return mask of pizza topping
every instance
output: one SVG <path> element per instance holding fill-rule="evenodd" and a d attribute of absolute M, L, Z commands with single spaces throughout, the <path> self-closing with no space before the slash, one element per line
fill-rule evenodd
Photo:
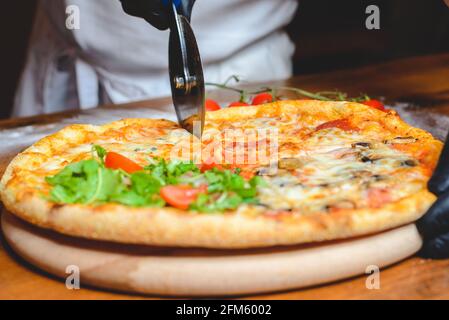
<path fill-rule="evenodd" d="M 200 169 L 193 163 L 176 160 L 170 161 L 155 158 L 150 160 L 150 164 L 144 167 L 139 166 L 139 171 L 132 170 L 137 165 L 129 159 L 113 152 L 108 152 L 100 146 L 93 146 L 92 151 L 94 158 L 70 164 L 53 177 L 47 177 L 46 181 L 52 186 L 48 199 L 56 203 L 79 204 L 100 204 L 110 202 L 136 207 L 155 206 L 162 207 L 167 205 L 184 210 L 190 209 L 201 212 L 218 212 L 230 209 L 235 209 L 243 203 L 257 203 L 257 187 L 265 184 L 261 177 L 242 176 L 240 169 L 228 170 L 216 166 Z"/>
<path fill-rule="evenodd" d="M 308 147 L 305 155 L 298 158 L 302 160 L 301 165 L 289 170 L 280 170 L 273 172 L 264 168 L 258 168 L 258 174 L 263 174 L 268 186 L 260 188 L 259 195 L 260 203 L 275 211 L 291 210 L 304 215 L 315 212 L 326 212 L 330 213 L 341 210 L 351 209 L 352 204 L 357 204 L 357 208 L 370 207 L 378 205 L 372 200 L 368 200 L 366 191 L 373 188 L 390 190 L 388 197 L 382 199 L 388 202 L 396 201 L 421 189 L 423 184 L 419 182 L 422 178 L 422 174 L 414 171 L 412 165 L 417 162 L 408 155 L 393 149 L 383 144 L 374 141 L 362 140 L 358 133 L 347 133 L 341 136 L 332 135 L 328 133 L 326 139 L 313 140 L 313 150 Z M 401 188 L 392 187 L 398 182 L 398 178 L 401 184 Z"/>
<path fill-rule="evenodd" d="M 358 148 L 356 147 L 363 148 L 371 148 L 372 146 L 372 144 L 368 142 L 357 142 L 355 143 L 351 144 L 352 148 Z"/>
<path fill-rule="evenodd" d="M 239 174 L 242 177 L 246 180 L 248 180 L 252 179 L 255 175 L 255 173 L 251 170 L 241 170 Z"/>
<path fill-rule="evenodd" d="M 108 152 L 104 160 L 104 163 L 107 168 L 114 169 L 119 169 L 123 170 L 128 173 L 132 173 L 143 170 L 143 167 L 142 167 L 133 161 L 122 155 L 118 153 L 112 152 Z"/>
<path fill-rule="evenodd" d="M 356 203 L 354 201 L 347 199 L 343 199 L 339 201 L 326 206 L 325 207 L 326 211 L 329 212 L 336 212 L 341 210 L 350 209 L 356 209 L 357 207 Z"/>
<path fill-rule="evenodd" d="M 383 142 L 386 144 L 407 144 L 414 143 L 418 140 L 416 138 L 412 137 L 408 136 L 410 137 L 395 137 L 394 139 L 386 140 Z"/>
<path fill-rule="evenodd" d="M 220 170 L 223 170 L 224 168 L 221 164 L 217 164 L 214 160 L 209 160 L 201 164 L 200 171 L 204 173 L 205 172 L 214 168 L 216 168 Z"/>
<path fill-rule="evenodd" d="M 199 194 L 197 201 L 191 205 L 191 209 L 201 212 L 211 212 L 222 211 L 231 209 L 235 209 L 242 204 L 258 204 L 257 195 L 259 186 L 266 186 L 265 181 L 260 177 L 254 177 L 247 181 L 240 176 L 232 173 L 228 170 L 224 171 L 214 169 L 205 173 L 208 184 L 208 194 Z"/>
<path fill-rule="evenodd" d="M 386 112 L 388 111 L 385 107 L 383 103 L 378 100 L 374 99 L 369 99 L 365 101 L 360 102 L 363 104 L 371 107 L 375 109 L 377 109 L 381 111 Z"/>
<path fill-rule="evenodd" d="M 55 202 L 60 203 L 90 203 L 97 200 L 104 201 L 108 200 L 107 194 L 109 193 L 109 188 L 120 180 L 119 174 L 113 174 L 108 170 L 103 170 L 103 168 L 96 160 L 89 160 L 80 162 L 70 165 L 65 168 L 57 175 L 53 177 L 49 177 L 45 180 L 54 187 L 51 192 L 50 199 Z"/>
<path fill-rule="evenodd" d="M 417 162 L 416 161 L 411 159 L 408 159 L 401 162 L 402 167 L 403 166 L 408 167 L 413 167 L 417 166 Z"/>
<path fill-rule="evenodd" d="M 54 202 L 72 204 L 76 203 L 85 204 L 99 204 L 109 202 L 114 202 L 132 206 L 163 206 L 164 202 L 157 195 L 162 184 L 153 177 L 140 172 L 129 175 L 124 171 L 109 169 L 96 160 L 91 159 L 71 164 L 66 167 L 56 175 L 52 177 L 47 177 L 46 181 L 53 187 L 50 193 L 49 199 Z"/>
<path fill-rule="evenodd" d="M 382 157 L 383 156 L 374 154 L 364 155 L 360 154 L 360 161 L 365 162 L 363 163 L 371 162 L 371 163 L 376 161 L 382 159 Z"/>
<path fill-rule="evenodd" d="M 194 188 L 188 185 L 183 185 L 175 186 L 171 185 L 169 186 L 165 186 L 161 188 L 160 193 L 162 198 L 170 205 L 178 209 L 187 210 L 192 203 L 194 203 L 200 194 L 205 194 L 207 191 L 207 186 L 202 186 L 198 188 Z"/>
<path fill-rule="evenodd" d="M 323 129 L 337 128 L 346 131 L 356 131 L 359 129 L 355 127 L 354 127 L 348 119 L 337 119 L 339 120 L 335 120 L 324 123 L 316 127 L 316 131 L 325 130 Z"/>
<path fill-rule="evenodd" d="M 279 170 L 280 169 L 293 170 L 299 168 L 304 165 L 304 160 L 299 158 L 281 158 L 278 163 Z"/>
<path fill-rule="evenodd" d="M 273 176 L 279 174 L 280 170 L 277 170 L 279 169 L 272 166 L 268 167 L 261 167 L 256 170 L 255 174 L 258 176 Z"/>
<path fill-rule="evenodd" d="M 245 102 L 239 101 L 234 102 L 230 103 L 228 107 L 240 107 L 249 106 L 249 104 Z"/>

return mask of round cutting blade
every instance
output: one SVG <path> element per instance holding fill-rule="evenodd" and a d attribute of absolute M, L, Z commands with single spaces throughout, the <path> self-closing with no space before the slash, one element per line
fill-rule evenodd
<path fill-rule="evenodd" d="M 179 123 L 184 127 L 199 137 L 200 137 L 203 129 L 205 112 L 204 106 L 205 92 L 202 64 L 196 40 L 192 29 L 186 17 L 177 14 L 176 7 L 173 6 L 173 17 L 171 27 L 169 46 L 169 70 L 173 101 Z M 193 119 L 196 120 L 193 126 Z"/>

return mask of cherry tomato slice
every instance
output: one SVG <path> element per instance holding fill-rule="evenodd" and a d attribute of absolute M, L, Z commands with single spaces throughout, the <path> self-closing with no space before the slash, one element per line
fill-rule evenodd
<path fill-rule="evenodd" d="M 200 166 L 200 171 L 203 173 L 207 171 L 214 169 L 212 168 L 217 168 L 219 170 L 224 170 L 224 168 L 223 166 L 212 161 L 212 162 L 210 161 L 202 163 L 201 168 Z"/>
<path fill-rule="evenodd" d="M 249 104 L 244 102 L 238 101 L 230 103 L 228 107 L 238 107 L 249 106 Z"/>
<path fill-rule="evenodd" d="M 348 119 L 337 119 L 339 120 L 335 120 L 324 123 L 320 125 L 316 128 L 316 132 L 317 131 L 330 128 L 338 128 L 345 131 L 357 131 L 358 129 L 351 124 Z"/>
<path fill-rule="evenodd" d="M 260 93 L 254 97 L 252 101 L 252 105 L 259 105 L 267 103 L 273 102 L 273 96 L 269 93 Z"/>
<path fill-rule="evenodd" d="M 165 186 L 161 188 L 160 193 L 161 197 L 170 205 L 178 209 L 187 210 L 192 203 L 196 200 L 199 194 L 207 192 L 207 186 L 202 186 L 198 188 L 194 188 L 189 186 L 183 185 L 173 186 L 175 185 L 168 185 L 170 186 Z"/>
<path fill-rule="evenodd" d="M 255 173 L 251 171 L 241 171 L 240 174 L 241 178 L 242 177 L 246 180 L 251 180 L 255 175 Z"/>
<path fill-rule="evenodd" d="M 128 173 L 132 174 L 132 173 L 143 170 L 143 167 L 139 165 L 133 161 L 122 155 L 114 152 L 108 152 L 105 159 L 105 165 L 107 168 L 114 169 L 121 169 Z"/>
<path fill-rule="evenodd" d="M 206 111 L 216 111 L 221 109 L 220 105 L 214 100 L 210 99 L 206 99 L 205 103 L 205 107 Z"/>
<path fill-rule="evenodd" d="M 388 111 L 385 107 L 383 103 L 378 100 L 372 99 L 362 102 L 362 104 L 366 105 L 384 112 Z"/>

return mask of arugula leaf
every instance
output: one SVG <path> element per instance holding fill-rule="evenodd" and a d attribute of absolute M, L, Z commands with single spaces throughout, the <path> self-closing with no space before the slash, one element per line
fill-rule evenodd
<path fill-rule="evenodd" d="M 137 207 L 165 207 L 165 201 L 157 195 L 153 194 L 141 195 L 132 190 L 127 190 L 115 195 L 111 196 L 110 200 L 117 203 L 130 206 Z"/>
<path fill-rule="evenodd" d="M 92 148 L 92 153 L 94 157 L 95 152 L 98 158 L 99 158 L 101 163 L 104 164 L 105 158 L 107 154 L 107 151 L 102 147 L 98 145 L 93 145 Z"/>
<path fill-rule="evenodd" d="M 55 176 L 45 180 L 51 185 L 56 186 L 50 194 L 51 199 L 56 202 L 74 203 L 79 202 L 84 202 L 92 188 L 90 185 L 93 185 L 92 180 L 92 172 L 96 172 L 98 165 L 97 161 L 83 161 L 68 166 Z"/>
<path fill-rule="evenodd" d="M 236 209 L 240 204 L 244 203 L 244 201 L 239 195 L 235 194 L 230 194 L 226 192 L 221 194 L 218 198 L 214 199 L 214 197 L 208 194 L 201 194 L 197 199 L 190 207 L 190 209 L 196 211 L 205 213 L 218 212 L 232 209 Z"/>
<path fill-rule="evenodd" d="M 251 186 L 255 188 L 259 186 L 262 187 L 268 187 L 268 182 L 265 180 L 260 176 L 254 176 L 249 182 Z"/>
<path fill-rule="evenodd" d="M 151 206 L 162 207 L 165 205 L 165 201 L 159 196 L 159 192 L 162 185 L 159 181 L 149 174 L 142 172 L 138 172 L 131 175 L 130 178 L 131 185 L 123 190 L 112 195 L 110 198 L 111 201 L 126 205 L 138 207 Z"/>
<path fill-rule="evenodd" d="M 155 205 L 159 206 L 163 205 L 163 200 L 153 195 L 158 195 L 161 184 L 150 175 L 140 172 L 134 174 L 128 179 L 132 182 L 128 185 L 124 182 L 125 178 L 124 173 L 119 170 L 114 170 L 106 168 L 100 163 L 95 160 L 91 159 L 71 164 L 56 175 L 52 177 L 47 177 L 46 180 L 53 187 L 50 193 L 50 200 L 54 202 L 71 204 L 75 203 L 86 204 L 96 204 L 108 202 L 115 202 L 133 206 Z"/>
<path fill-rule="evenodd" d="M 207 194 L 200 194 L 189 209 L 201 212 L 219 212 L 236 208 L 243 203 L 258 203 L 257 196 L 257 187 L 267 185 L 261 177 L 255 177 L 247 181 L 239 175 L 239 170 L 221 170 L 214 168 L 202 174 L 199 169 L 194 163 L 175 160 L 167 162 L 163 159 L 152 159 L 150 164 L 144 170 L 132 174 L 128 174 L 120 170 L 106 168 L 104 162 L 107 151 L 100 146 L 94 145 L 91 153 L 99 157 L 70 164 L 53 177 L 47 177 L 46 181 L 53 187 L 48 198 L 54 202 L 72 204 L 77 203 L 94 205 L 111 202 L 136 207 L 154 206 L 161 207 L 167 205 L 160 195 L 160 190 L 163 186 L 170 185 L 188 184 L 193 186 L 197 186 L 207 183 L 208 187 Z"/>
<path fill-rule="evenodd" d="M 263 186 L 266 182 L 260 177 L 254 177 L 248 182 L 244 180 L 241 176 L 229 170 L 221 171 L 215 168 L 205 172 L 204 175 L 208 183 L 208 194 L 200 195 L 194 203 L 190 207 L 191 210 L 202 212 L 214 212 L 235 209 L 243 203 L 258 203 L 257 197 L 257 186 Z"/>
<path fill-rule="evenodd" d="M 52 177 L 47 177 L 46 180 L 50 185 L 54 186 L 50 193 L 50 199 L 55 202 L 62 203 L 78 203 L 89 204 L 95 202 L 102 202 L 108 200 L 109 195 L 117 191 L 117 188 L 122 188 L 122 178 L 120 172 L 107 169 L 95 160 L 91 159 L 72 164 L 66 167 L 59 173 Z"/>
<path fill-rule="evenodd" d="M 192 162 L 183 162 L 179 160 L 175 160 L 168 162 L 163 159 L 158 159 L 158 162 L 149 165 L 144 168 L 149 171 L 150 171 L 152 176 L 161 182 L 162 185 L 176 185 L 180 183 L 180 177 L 185 174 L 189 172 L 195 175 L 199 175 L 200 171 L 198 167 Z"/>
<path fill-rule="evenodd" d="M 138 194 L 144 195 L 147 194 L 152 194 L 159 193 L 160 189 L 162 185 L 159 180 L 153 177 L 153 176 L 143 172 L 138 172 L 131 175 L 131 179 L 132 189 Z"/>
<path fill-rule="evenodd" d="M 124 189 L 124 186 L 122 182 L 122 176 L 120 171 L 115 170 L 111 170 L 100 166 L 97 170 L 97 176 L 92 176 L 97 178 L 92 180 L 95 181 L 95 191 L 93 195 L 85 203 L 89 204 L 96 202 L 106 202 L 110 199 L 111 195 L 120 191 Z"/>

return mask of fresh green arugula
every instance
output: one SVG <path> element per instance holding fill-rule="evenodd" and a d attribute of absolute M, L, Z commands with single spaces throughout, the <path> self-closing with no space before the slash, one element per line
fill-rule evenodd
<path fill-rule="evenodd" d="M 82 161 L 70 164 L 54 176 L 45 178 L 52 188 L 48 197 L 51 202 L 70 204 L 92 204 L 117 203 L 133 207 L 162 207 L 167 205 L 160 195 L 160 189 L 167 185 L 189 185 L 196 187 L 207 184 L 207 193 L 200 194 L 195 202 L 191 205 L 189 209 L 200 212 L 219 212 L 236 208 L 243 203 L 257 203 L 257 187 L 265 186 L 266 182 L 260 177 L 254 177 L 248 182 L 239 175 L 239 169 L 233 170 L 219 170 L 215 168 L 202 173 L 194 163 L 175 160 L 171 161 L 155 158 L 149 159 L 150 163 L 142 171 L 131 174 L 126 173 L 122 170 L 116 170 L 105 167 L 106 150 L 100 146 L 94 145 L 92 149 L 92 159 Z"/>
<path fill-rule="evenodd" d="M 107 154 L 107 151 L 102 147 L 98 145 L 94 145 L 92 148 L 92 156 L 93 158 L 98 157 L 98 158 L 102 164 L 104 164 L 105 158 Z"/>
<path fill-rule="evenodd" d="M 238 174 L 229 170 L 219 170 L 213 167 L 213 169 L 205 172 L 204 175 L 208 184 L 208 193 L 199 195 L 196 201 L 191 205 L 191 209 L 200 212 L 214 212 L 235 209 L 243 203 L 257 203 L 257 186 L 266 186 L 266 181 L 257 175 L 248 182 Z"/>
<path fill-rule="evenodd" d="M 184 174 L 190 173 L 189 177 L 200 175 L 200 170 L 194 163 L 190 162 L 184 162 L 179 160 L 175 160 L 168 162 L 164 159 L 155 158 L 150 160 L 152 163 L 145 167 L 145 170 L 149 172 L 156 179 L 163 185 L 177 185 L 186 182 L 184 178 L 188 178 Z"/>
<path fill-rule="evenodd" d="M 104 164 L 94 159 L 91 159 L 67 165 L 61 172 L 52 177 L 47 177 L 46 181 L 53 187 L 50 193 L 50 200 L 57 203 L 65 203 L 72 204 L 76 203 L 85 204 L 100 204 L 109 202 L 113 202 L 136 207 L 147 206 L 163 206 L 166 204 L 158 194 L 161 186 L 160 182 L 144 172 L 139 172 L 129 175 L 120 170 L 114 170 L 106 168 Z"/>

